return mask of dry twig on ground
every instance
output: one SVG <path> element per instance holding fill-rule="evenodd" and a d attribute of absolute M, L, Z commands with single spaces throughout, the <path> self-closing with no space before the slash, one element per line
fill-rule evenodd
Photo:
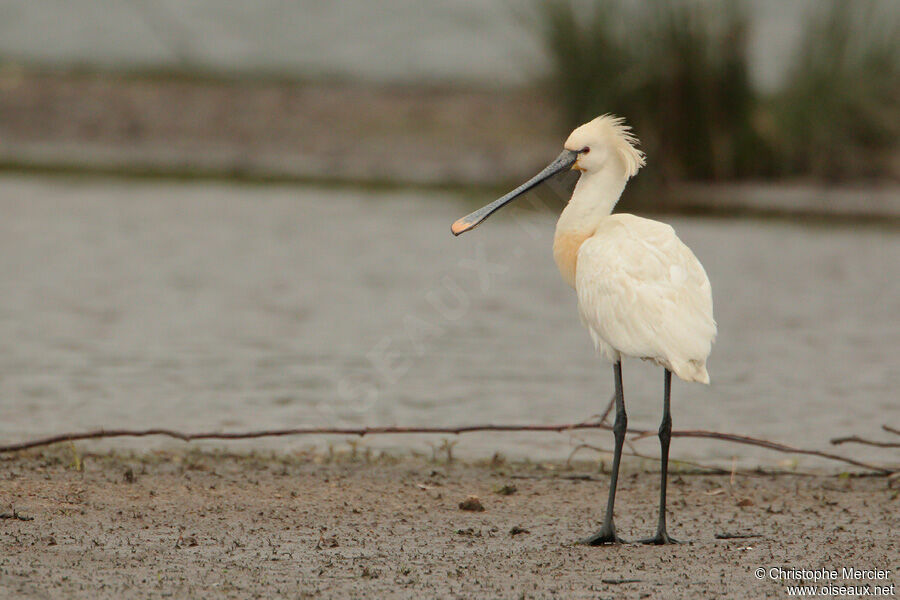
<path fill-rule="evenodd" d="M 829 442 L 834 445 L 840 445 L 846 443 L 856 443 L 871 446 L 886 448 L 900 448 L 900 442 L 884 442 L 861 437 L 857 435 L 832 438 Z M 900 435 L 900 430 L 896 429 L 885 424 L 886 425 L 882 425 L 882 429 L 888 432 L 896 435 Z"/>
<path fill-rule="evenodd" d="M 514 425 L 488 424 L 454 427 L 406 427 L 398 426 L 347 428 L 317 427 L 261 430 L 242 432 L 211 432 L 187 433 L 164 428 L 99 430 L 67 433 L 11 444 L 0 445 L 0 453 L 5 453 L 45 446 L 61 442 L 118 437 L 166 436 L 186 441 L 210 439 L 229 440 L 298 435 L 352 435 L 359 436 L 391 434 L 459 434 L 483 431 L 505 432 L 532 431 L 560 432 L 587 429 L 600 429 L 611 430 L 611 426 L 603 422 L 582 422 L 556 425 Z M 896 469 L 865 462 L 843 456 L 817 450 L 804 449 L 777 442 L 742 435 L 703 430 L 672 430 L 672 437 L 687 437 L 713 439 L 761 447 L 783 453 L 814 456 L 848 464 L 881 474 L 892 474 Z M 628 429 L 628 433 L 633 434 L 632 442 L 654 435 L 656 431 Z"/>

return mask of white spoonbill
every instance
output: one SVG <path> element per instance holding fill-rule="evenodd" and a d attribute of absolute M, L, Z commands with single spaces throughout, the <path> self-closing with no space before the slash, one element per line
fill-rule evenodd
<path fill-rule="evenodd" d="M 495 211 L 552 176 L 570 167 L 582 171 L 576 186 L 557 223 L 553 247 L 554 258 L 564 280 L 576 290 L 580 316 L 602 357 L 614 365 L 616 416 L 614 424 L 615 448 L 607 506 L 601 530 L 582 541 L 591 545 L 622 543 L 615 530 L 613 515 L 618 472 L 627 424 L 622 382 L 621 358 L 627 356 L 650 360 L 664 368 L 663 418 L 659 430 L 661 450 L 661 480 L 658 528 L 655 536 L 641 542 L 656 544 L 678 543 L 666 531 L 666 488 L 669 446 L 671 435 L 670 396 L 672 371 L 683 380 L 709 384 L 706 362 L 716 335 L 710 283 L 700 262 L 669 225 L 628 214 L 611 214 L 626 184 L 644 164 L 644 154 L 634 146 L 639 142 L 622 119 L 606 114 L 575 129 L 564 144 L 565 151 L 538 175 L 503 197 L 455 222 L 450 229 L 455 236 L 474 228 Z"/>

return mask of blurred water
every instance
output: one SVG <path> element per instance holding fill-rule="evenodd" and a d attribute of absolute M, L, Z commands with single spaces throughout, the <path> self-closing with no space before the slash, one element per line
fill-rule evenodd
<path fill-rule="evenodd" d="M 604 408 L 612 390 L 611 368 L 596 357 L 576 315 L 574 294 L 560 281 L 549 251 L 554 216 L 544 213 L 526 228 L 511 214 L 501 215 L 462 239 L 451 238 L 448 225 L 484 197 L 462 203 L 445 193 L 355 191 L 313 188 L 15 178 L 0 177 L 0 438 L 5 442 L 83 428 L 160 426 L 196 430 L 333 425 L 435 425 L 580 421 Z M 710 363 L 711 387 L 675 382 L 673 400 L 675 427 L 733 431 L 824 449 L 832 436 L 854 433 L 878 437 L 881 423 L 900 423 L 900 373 L 895 355 L 900 344 L 900 237 L 896 232 L 861 226 L 829 226 L 733 219 L 668 218 L 706 266 L 713 285 L 720 333 Z M 580 439 L 608 446 L 607 432 L 578 434 L 474 434 L 462 437 L 462 451 L 483 456 L 495 451 L 538 458 L 565 456 Z M 626 399 L 632 426 L 655 429 L 660 415 L 662 372 L 652 366 L 631 360 L 625 364 Z M 675 455 L 770 463 L 784 458 L 758 449 L 677 438 L 672 449 Z M 246 442 L 237 447 L 300 448 L 312 442 L 304 437 Z M 427 437 L 366 439 L 370 445 L 427 448 Z M 897 460 L 888 450 L 845 448 L 858 457 Z M 144 448 L 175 443 L 155 438 L 117 441 L 120 446 Z M 655 440 L 646 440 L 640 448 L 655 454 Z"/>

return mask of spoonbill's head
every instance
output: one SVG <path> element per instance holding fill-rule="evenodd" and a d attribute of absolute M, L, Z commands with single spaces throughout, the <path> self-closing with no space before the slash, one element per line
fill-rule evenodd
<path fill-rule="evenodd" d="M 603 172 L 609 172 L 626 180 L 633 176 L 645 163 L 644 154 L 635 147 L 638 141 L 622 118 L 606 114 L 574 129 L 564 145 L 565 149 L 556 159 L 533 178 L 502 197 L 453 223 L 450 230 L 455 236 L 472 229 L 496 211 L 518 197 L 560 172 L 572 168 L 582 171 L 584 177 Z"/>
<path fill-rule="evenodd" d="M 638 141 L 622 118 L 606 114 L 580 126 L 571 133 L 564 146 L 568 150 L 578 153 L 573 167 L 587 174 L 591 174 L 610 169 L 614 169 L 623 176 L 626 180 L 635 175 L 645 163 L 645 154 L 636 148 Z"/>

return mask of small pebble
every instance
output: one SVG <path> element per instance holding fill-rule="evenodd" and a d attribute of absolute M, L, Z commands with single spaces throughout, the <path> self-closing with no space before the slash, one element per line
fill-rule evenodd
<path fill-rule="evenodd" d="M 485 510 L 485 509 L 478 496 L 470 495 L 466 499 L 459 503 L 459 507 L 461 510 L 481 512 Z"/>

